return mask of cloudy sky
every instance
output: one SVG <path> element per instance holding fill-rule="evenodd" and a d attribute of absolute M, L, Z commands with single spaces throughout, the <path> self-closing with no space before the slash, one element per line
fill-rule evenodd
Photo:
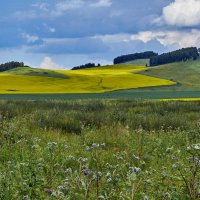
<path fill-rule="evenodd" d="M 160 53 L 178 48 L 192 46 L 200 47 L 200 0 L 27 0 L 1 0 L 0 25 L 0 63 L 6 62 L 11 60 L 22 61 L 34 67 L 51 68 L 70 68 L 77 65 L 92 62 L 104 64 L 112 63 L 113 58 L 119 55 L 149 50 L 153 50 Z"/>

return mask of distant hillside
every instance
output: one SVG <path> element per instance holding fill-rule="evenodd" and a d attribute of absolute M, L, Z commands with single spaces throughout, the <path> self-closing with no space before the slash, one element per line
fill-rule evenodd
<path fill-rule="evenodd" d="M 127 62 L 133 61 L 139 59 L 148 59 L 154 56 L 157 56 L 158 54 L 152 51 L 146 51 L 148 52 L 137 53 L 125 55 L 120 56 L 114 59 L 114 64 L 126 63 Z"/>
<path fill-rule="evenodd" d="M 149 59 L 138 59 L 136 60 L 130 61 L 123 64 L 125 64 L 135 66 L 149 66 Z"/>
<path fill-rule="evenodd" d="M 165 87 L 161 89 L 164 90 L 200 90 L 200 58 L 196 59 L 198 60 L 191 60 L 184 62 L 179 62 L 162 65 L 144 69 L 139 72 L 139 73 L 145 75 L 165 79 L 171 80 L 178 83 L 176 86 Z"/>
<path fill-rule="evenodd" d="M 150 58 L 150 66 L 156 66 L 165 64 L 170 63 L 185 61 L 187 61 L 191 59 L 195 60 L 196 59 L 200 56 L 199 55 L 198 51 L 196 47 L 191 47 L 187 48 L 184 48 L 174 51 L 166 53 L 160 55 L 154 56 Z"/>
<path fill-rule="evenodd" d="M 43 69 L 38 68 L 24 67 L 18 67 L 16 68 L 2 72 L 3 73 L 8 74 L 19 75 L 36 76 L 48 77 L 57 78 L 65 78 L 63 79 L 67 78 L 67 76 L 63 74 L 56 71 L 57 70 Z"/>
<path fill-rule="evenodd" d="M 23 62 L 10 61 L 12 62 L 8 62 L 0 65 L 0 72 L 7 71 L 8 70 L 17 68 L 22 67 L 27 67 L 29 66 L 25 66 Z"/>

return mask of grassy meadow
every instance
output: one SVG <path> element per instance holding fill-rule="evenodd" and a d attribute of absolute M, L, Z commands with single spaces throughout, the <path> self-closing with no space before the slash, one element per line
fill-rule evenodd
<path fill-rule="evenodd" d="M 29 68 L 18 68 L 1 73 L 0 74 L 0 94 L 45 94 L 78 93 L 100 93 L 112 91 L 125 89 L 146 87 L 172 85 L 176 83 L 169 80 L 157 78 L 139 74 L 135 74 L 141 70 L 145 68 L 141 66 L 119 65 L 115 66 L 106 66 L 98 68 L 72 71 L 73 70 L 48 70 Z"/>
<path fill-rule="evenodd" d="M 117 200 L 122 199 L 127 200 L 139 199 L 146 200 L 191 199 L 196 200 L 200 198 L 200 102 L 153 101 L 137 100 L 87 100 L 68 101 L 64 100 L 38 101 L 12 101 L 0 100 L 0 107 L 0 199 L 5 200 L 17 199 L 21 200 L 36 199 L 73 199 L 96 199 Z"/>

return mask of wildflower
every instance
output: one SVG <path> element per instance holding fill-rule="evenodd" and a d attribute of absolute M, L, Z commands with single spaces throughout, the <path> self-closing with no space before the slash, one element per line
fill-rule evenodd
<path fill-rule="evenodd" d="M 49 142 L 48 141 L 47 146 L 49 150 L 53 150 L 57 145 L 57 143 L 55 142 Z"/>
<path fill-rule="evenodd" d="M 106 179 L 107 178 L 111 177 L 111 173 L 109 171 L 106 175 Z"/>
<path fill-rule="evenodd" d="M 143 199 L 144 200 L 149 200 L 149 197 L 145 195 Z"/>
<path fill-rule="evenodd" d="M 98 148 L 100 145 L 96 143 L 93 143 L 92 146 L 94 148 Z"/>
<path fill-rule="evenodd" d="M 117 160 L 123 160 L 123 157 L 119 156 L 118 158 L 117 156 Z"/>
<path fill-rule="evenodd" d="M 88 146 L 87 145 L 85 150 L 87 151 L 90 151 L 92 149 Z"/>
<path fill-rule="evenodd" d="M 39 146 L 38 144 L 35 144 L 31 146 L 32 149 L 36 149 L 40 147 Z"/>
<path fill-rule="evenodd" d="M 107 183 L 109 183 L 113 181 L 111 180 L 113 179 L 109 178 L 107 179 Z"/>
<path fill-rule="evenodd" d="M 84 169 L 84 171 L 83 169 L 81 173 L 86 176 L 89 175 L 93 175 L 95 173 L 93 171 Z"/>
<path fill-rule="evenodd" d="M 14 171 L 10 171 L 10 174 L 14 174 L 15 172 Z"/>
<path fill-rule="evenodd" d="M 25 200 L 29 200 L 30 199 L 28 195 L 25 196 L 24 195 L 22 199 Z"/>
<path fill-rule="evenodd" d="M 100 179 L 102 176 L 103 175 L 102 172 L 98 172 L 97 174 L 97 178 Z"/>
<path fill-rule="evenodd" d="M 173 147 L 170 148 L 169 146 L 166 150 L 166 153 L 171 153 L 173 149 Z"/>
<path fill-rule="evenodd" d="M 47 146 L 52 147 L 52 146 L 56 146 L 58 144 L 55 142 L 49 142 L 48 141 Z"/>
<path fill-rule="evenodd" d="M 70 181 L 67 177 L 64 181 L 64 185 L 67 186 L 69 185 Z"/>
<path fill-rule="evenodd" d="M 166 192 L 164 196 L 167 198 L 171 199 L 171 196 L 169 192 Z"/>
<path fill-rule="evenodd" d="M 66 174 L 72 174 L 72 169 L 71 168 L 67 168 L 65 171 Z"/>
<path fill-rule="evenodd" d="M 8 166 L 12 166 L 12 161 L 8 161 Z"/>
<path fill-rule="evenodd" d="M 62 186 L 58 186 L 57 189 L 63 191 L 61 190 L 65 190 L 65 187 L 61 185 Z"/>
<path fill-rule="evenodd" d="M 104 147 L 106 146 L 105 143 L 103 143 L 99 146 Z"/>
<path fill-rule="evenodd" d="M 198 144 L 194 144 L 193 147 L 195 150 L 200 150 L 200 143 Z"/>
<path fill-rule="evenodd" d="M 106 167 L 110 169 L 111 167 L 112 169 L 112 165 L 108 163 L 106 163 Z"/>
<path fill-rule="evenodd" d="M 34 140 L 35 143 L 39 143 L 41 140 L 41 138 L 40 140 L 37 136 Z"/>
<path fill-rule="evenodd" d="M 162 165 L 162 170 L 167 170 L 167 167 L 163 166 Z"/>
<path fill-rule="evenodd" d="M 19 140 L 15 143 L 19 144 L 23 141 L 21 140 Z"/>
<path fill-rule="evenodd" d="M 189 157 L 188 160 L 189 163 L 196 163 L 197 166 L 200 167 L 200 159 L 197 157 Z"/>
<path fill-rule="evenodd" d="M 80 163 L 85 163 L 89 160 L 86 158 L 80 157 L 79 160 Z"/>
<path fill-rule="evenodd" d="M 138 160 L 141 159 L 137 156 L 133 154 L 132 156 L 134 160 Z"/>
<path fill-rule="evenodd" d="M 52 195 L 53 191 L 50 189 L 45 189 L 45 192 L 49 194 L 50 195 Z"/>
<path fill-rule="evenodd" d="M 28 166 L 28 164 L 26 163 L 20 163 L 21 166 Z"/>
<path fill-rule="evenodd" d="M 145 181 L 147 184 L 151 184 L 153 182 L 149 179 L 148 179 Z"/>
<path fill-rule="evenodd" d="M 173 171 L 174 170 L 178 169 L 177 168 L 177 167 L 174 163 L 172 166 Z"/>
<path fill-rule="evenodd" d="M 70 148 L 69 147 L 66 143 L 64 146 L 64 149 Z"/>
<path fill-rule="evenodd" d="M 137 176 L 141 174 L 141 169 L 136 167 L 134 167 L 134 171 Z"/>
<path fill-rule="evenodd" d="M 193 150 L 200 150 L 200 143 L 196 144 L 194 144 L 188 147 L 187 148 L 188 151 Z"/>
<path fill-rule="evenodd" d="M 178 162 L 178 158 L 176 156 L 172 156 L 171 159 L 176 162 L 177 160 Z"/>
<path fill-rule="evenodd" d="M 68 155 L 66 159 L 69 160 L 74 160 L 75 162 L 76 158 L 74 156 L 70 155 L 69 156 Z"/>

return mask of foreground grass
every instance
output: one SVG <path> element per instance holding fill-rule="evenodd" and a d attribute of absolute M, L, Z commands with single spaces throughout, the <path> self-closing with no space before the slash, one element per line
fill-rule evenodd
<path fill-rule="evenodd" d="M 134 74 L 145 67 L 130 66 L 128 65 L 117 65 L 115 66 L 108 66 L 97 68 L 81 70 L 48 70 L 25 68 L 21 68 L 8 71 L 4 73 L 0 73 L 0 94 L 49 94 L 72 93 L 101 93 L 111 91 L 133 88 L 137 88 L 155 86 L 172 85 L 176 83 L 168 80 L 143 75 L 142 74 Z"/>
<path fill-rule="evenodd" d="M 200 122 L 200 102 L 176 102 L 122 101 L 88 100 L 86 101 L 0 101 L 1 120 L 0 125 L 0 199 L 8 200 L 15 199 L 117 199 L 198 199 L 200 192 Z"/>

